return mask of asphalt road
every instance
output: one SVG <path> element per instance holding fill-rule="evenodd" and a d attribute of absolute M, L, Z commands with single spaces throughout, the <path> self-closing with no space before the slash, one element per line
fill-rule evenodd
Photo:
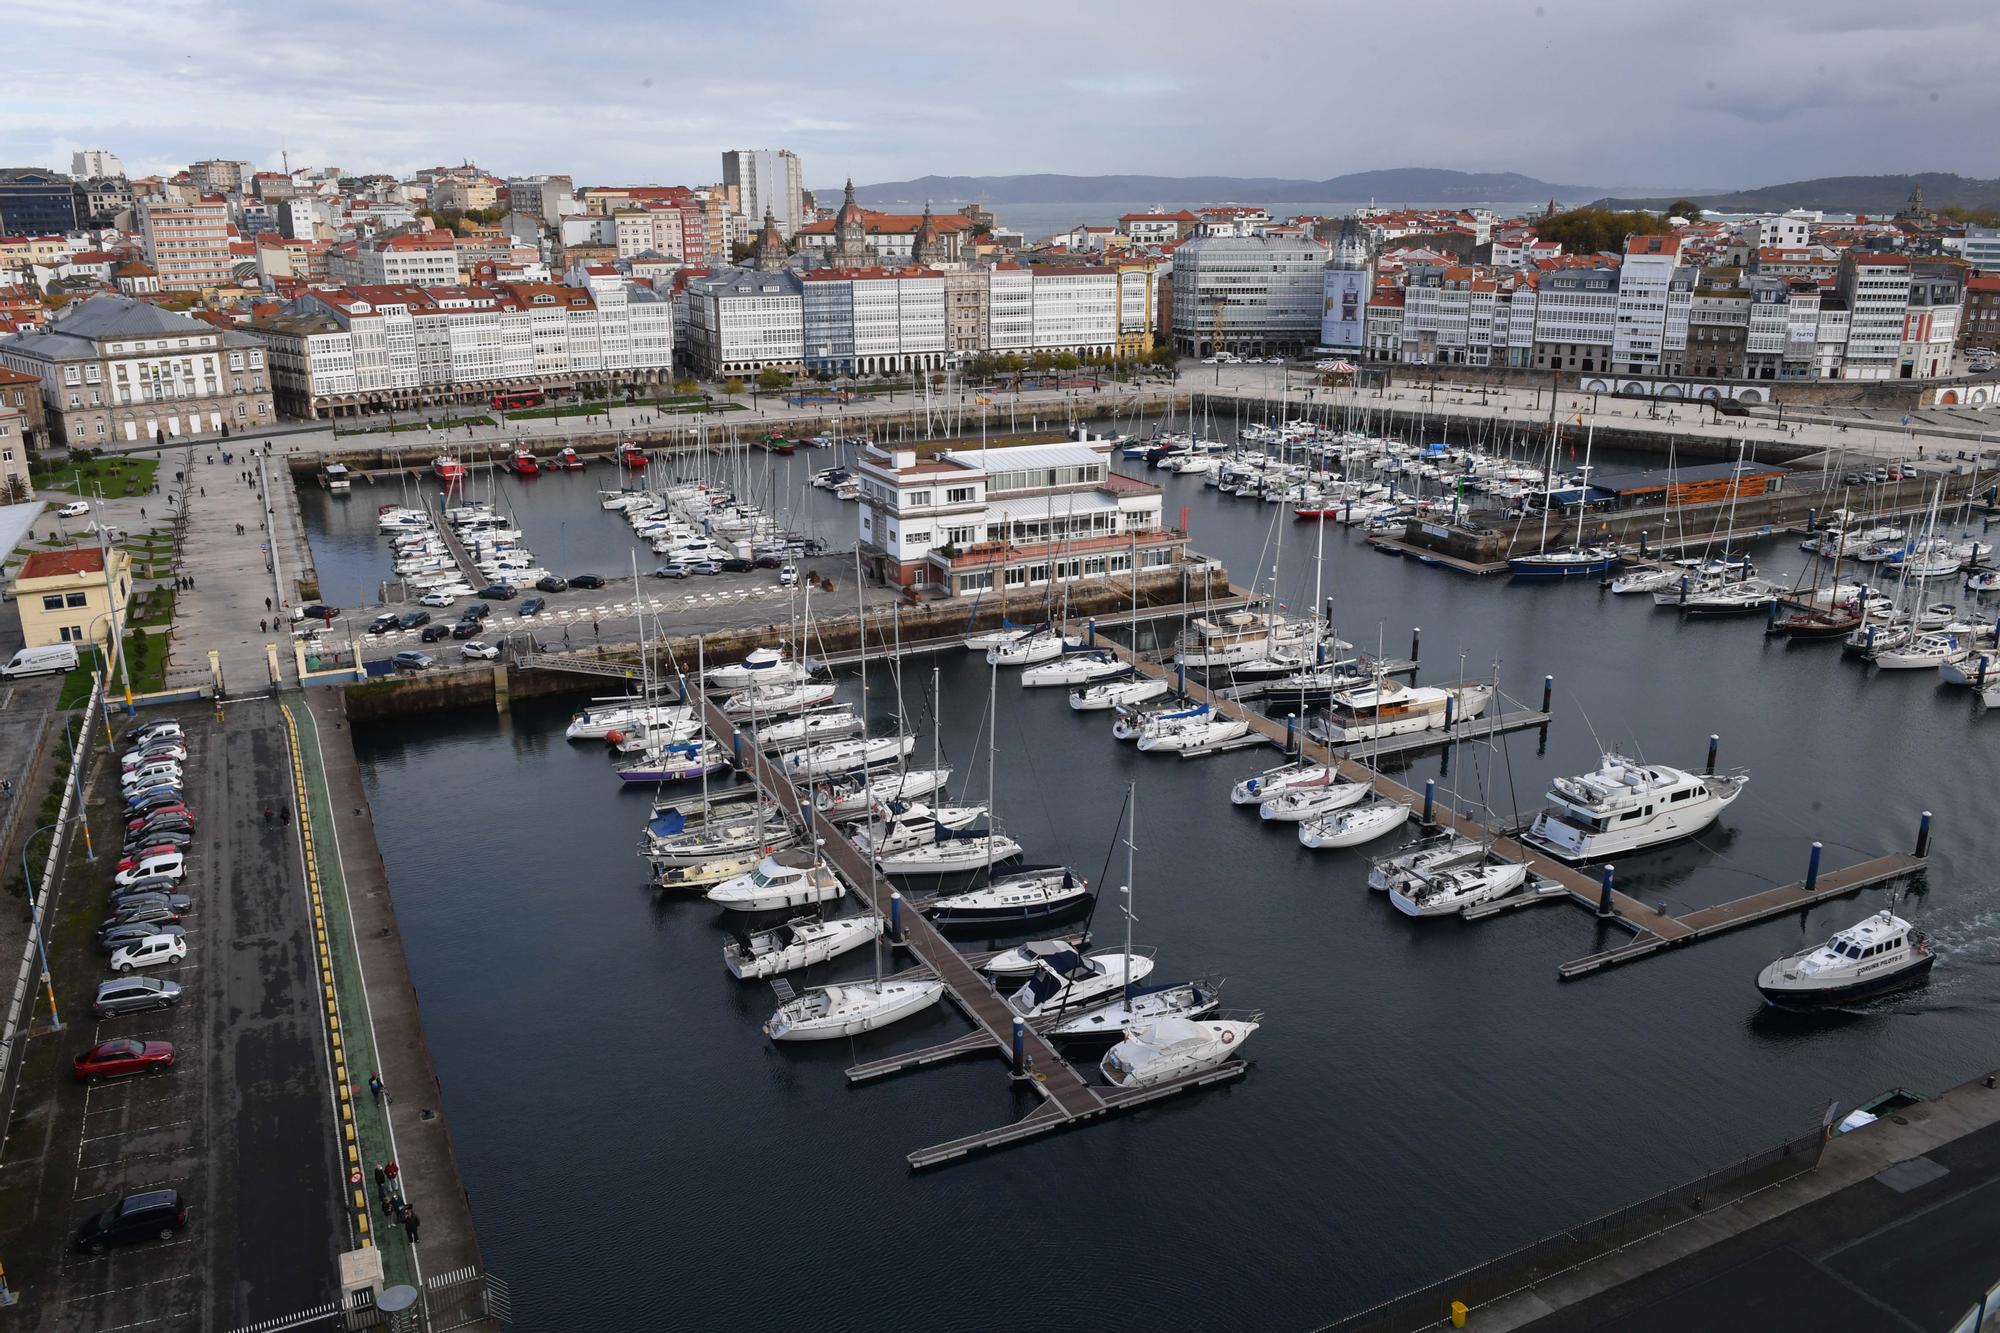
<path fill-rule="evenodd" d="M 320 1016 L 299 847 L 293 826 L 265 828 L 261 809 L 289 797 L 289 761 L 276 704 L 258 700 L 231 706 L 224 725 L 199 710 L 177 716 L 189 732 L 189 797 L 200 824 L 186 880 L 196 905 L 184 922 L 191 948 L 186 961 L 156 971 L 183 986 L 182 1002 L 172 1009 L 99 1021 L 89 1015 L 89 997 L 108 970 L 91 939 L 122 832 L 114 764 L 101 759 L 91 813 L 98 860 L 72 856 L 57 907 L 51 960 L 66 1029 L 36 1037 L 5 1178 L 11 1204 L 18 1174 L 41 1170 L 25 1217 L 10 1207 L 0 1233 L 10 1277 L 23 1302 L 11 1315 L 24 1328 L 53 1330 L 229 1329 L 329 1300 L 337 1286 L 336 1255 L 352 1244 L 338 1189 L 340 1167 L 325 1032 Z M 74 1251 L 75 1226 L 125 1193 L 161 1186 L 179 1189 L 190 1206 L 189 1227 L 171 1242 L 147 1241 L 94 1258 Z M 81 1088 L 69 1078 L 68 1059 L 95 1042 L 117 1036 L 175 1042 L 176 1067 L 157 1075 Z"/>

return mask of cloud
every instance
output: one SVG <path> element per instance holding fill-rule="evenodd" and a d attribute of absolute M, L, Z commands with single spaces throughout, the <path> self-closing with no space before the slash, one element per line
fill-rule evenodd
<path fill-rule="evenodd" d="M 237 0 L 115 0 L 89 9 L 37 5 L 12 16 L 9 36 L 44 74 L 0 90 L 0 161 L 65 167 L 75 146 L 112 148 L 136 171 L 168 171 L 208 155 L 398 172 L 470 158 L 499 173 L 567 172 L 581 181 L 713 182 L 729 146 L 788 146 L 803 155 L 808 184 L 899 179 L 925 174 L 1126 173 L 1322 176 L 1413 164 L 1519 171 L 1570 184 L 1749 185 L 1809 175 L 1930 168 L 2000 176 L 2000 154 L 1985 129 L 2000 112 L 2000 85 L 1980 65 L 2000 34 L 2000 8 L 1934 0 L 1688 1 L 1669 7 L 1614 0 L 1435 0 L 1420 13 L 1348 0 L 1163 1 L 1083 29 L 1073 0 L 1024 0 L 976 21 L 916 22 L 889 6 L 690 0 L 659 8 L 615 0 L 568 0 L 558 11 L 516 0 L 325 0 L 309 10 Z"/>

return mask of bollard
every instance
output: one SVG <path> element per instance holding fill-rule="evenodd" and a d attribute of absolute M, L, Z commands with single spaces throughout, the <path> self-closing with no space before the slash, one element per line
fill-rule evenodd
<path fill-rule="evenodd" d="M 732 741 L 733 761 L 740 768 L 742 764 L 742 735 L 740 731 L 732 732 Z"/>
<path fill-rule="evenodd" d="M 1684 574 L 1679 581 L 1679 603 L 1684 605 L 1690 594 L 1690 576 Z"/>
<path fill-rule="evenodd" d="M 903 943 L 902 910 L 902 898 L 899 890 L 892 892 L 890 903 L 890 938 L 893 945 Z"/>
<path fill-rule="evenodd" d="M 1427 779 L 1425 787 L 1422 823 L 1428 825 L 1433 823 L 1434 803 L 1436 783 L 1435 779 Z"/>
<path fill-rule="evenodd" d="M 1976 680 L 1976 687 L 1983 691 L 1985 687 L 1990 659 L 1987 655 L 1981 655 L 1978 661 Z"/>
<path fill-rule="evenodd" d="M 1914 855 L 1920 859 L 1927 858 L 1931 836 L 1932 820 L 1933 816 L 1931 811 L 1926 810 L 1922 812 Z"/>
<path fill-rule="evenodd" d="M 1822 852 L 1822 844 L 1818 841 L 1814 841 L 1811 846 L 1808 869 L 1804 885 L 1805 892 L 1809 894 L 1815 890 L 1821 862 Z"/>
<path fill-rule="evenodd" d="M 1413 625 L 1410 655 L 1412 662 L 1420 661 L 1420 642 L 1421 628 Z"/>
<path fill-rule="evenodd" d="M 1286 730 L 1284 752 L 1288 757 L 1297 753 L 1296 746 L 1296 736 L 1297 714 L 1288 713 L 1286 719 Z"/>
<path fill-rule="evenodd" d="M 1613 914 L 1612 904 L 1614 879 L 1614 866 L 1608 863 L 1602 867 L 1600 898 L 1596 914 L 1601 918 L 1610 918 Z"/>
<path fill-rule="evenodd" d="M 1810 533 L 1818 531 L 1817 513 L 1815 508 L 1809 508 L 1808 512 L 1807 531 Z"/>
<path fill-rule="evenodd" d="M 1642 559 L 1648 555 L 1648 534 L 1645 530 L 1641 530 L 1639 537 L 1639 553 Z"/>
<path fill-rule="evenodd" d="M 1542 713 L 1547 714 L 1551 712 L 1553 684 L 1553 675 L 1545 675 L 1541 709 Z"/>
<path fill-rule="evenodd" d="M 1094 648 L 1096 645 L 1096 625 L 1094 617 L 1087 621 L 1087 646 Z"/>
<path fill-rule="evenodd" d="M 1012 1053 L 1013 1073 L 1017 1078 L 1025 1074 L 1025 1021 L 1017 1015 L 1012 1021 L 1012 1034 L 1013 1042 Z"/>
<path fill-rule="evenodd" d="M 1714 775 L 1719 749 L 1719 735 L 1711 733 L 1709 742 L 1705 770 L 1705 774 L 1710 776 Z"/>
<path fill-rule="evenodd" d="M 1775 598 L 1767 604 L 1767 627 L 1774 625 L 1778 615 L 1778 603 Z"/>
<path fill-rule="evenodd" d="M 1865 638 L 1865 651 L 1872 652 L 1876 633 L 1875 626 L 1871 624 L 1867 626 Z"/>
<path fill-rule="evenodd" d="M 1177 691 L 1182 695 L 1186 694 L 1186 667 L 1184 662 L 1176 660 Z"/>
<path fill-rule="evenodd" d="M 1456 694 L 1447 694 L 1444 724 L 1444 729 L 1449 731 L 1453 725 L 1457 698 Z"/>

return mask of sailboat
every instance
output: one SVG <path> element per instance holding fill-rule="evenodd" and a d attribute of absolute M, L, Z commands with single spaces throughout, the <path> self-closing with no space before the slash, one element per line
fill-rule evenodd
<path fill-rule="evenodd" d="M 860 947 L 881 933 L 881 918 L 872 915 L 829 921 L 804 916 L 772 928 L 750 932 L 725 944 L 723 954 L 726 968 L 740 980 L 762 979 L 823 962 Z"/>
<path fill-rule="evenodd" d="M 785 1003 L 764 1023 L 763 1032 L 774 1041 L 816 1041 L 856 1035 L 886 1026 L 936 1004 L 943 996 L 945 985 L 941 979 L 920 977 L 916 978 L 845 982 L 814 987 Z"/>
<path fill-rule="evenodd" d="M 1377 795 L 1379 775 L 1379 742 L 1381 730 L 1374 732 L 1375 753 L 1369 763 L 1370 777 L 1362 793 L 1369 798 L 1358 804 L 1352 802 L 1300 821 L 1297 836 L 1301 846 L 1314 850 L 1355 846 L 1372 840 L 1402 826 L 1411 815 L 1410 807 L 1397 800 Z M 1382 659 L 1382 650 L 1378 640 L 1377 662 Z M 1377 690 L 1379 695 L 1381 680 L 1378 675 Z"/>
<path fill-rule="evenodd" d="M 1607 572 L 1618 560 L 1616 548 L 1602 545 L 1586 545 L 1584 541 L 1585 522 L 1588 510 L 1588 483 L 1595 426 L 1593 422 L 1587 435 L 1585 463 L 1578 486 L 1578 518 L 1575 542 L 1571 547 L 1551 549 L 1548 545 L 1549 512 L 1554 502 L 1555 459 L 1557 435 L 1551 437 L 1548 490 L 1543 495 L 1541 544 L 1534 554 L 1508 558 L 1507 563 L 1510 574 L 1519 579 L 1556 579 Z"/>
<path fill-rule="evenodd" d="M 1091 685 L 1071 693 L 1068 701 L 1071 709 L 1077 711 L 1105 711 L 1147 702 L 1164 696 L 1172 690 L 1171 683 L 1163 679 L 1141 676 L 1128 677 Z"/>
<path fill-rule="evenodd" d="M 1000 830 L 989 817 L 988 827 L 982 830 L 935 828 L 931 841 L 906 846 L 896 851 L 875 854 L 874 863 L 883 874 L 902 876 L 947 876 L 984 868 L 990 882 L 994 863 L 1018 857 L 1023 845 Z M 989 753 L 988 802 L 982 813 L 991 808 L 995 790 L 994 758 L 997 747 L 996 722 L 998 663 L 993 663 L 989 705 L 988 728 Z"/>
<path fill-rule="evenodd" d="M 1309 760 L 1301 760 L 1274 768 L 1236 783 L 1231 792 L 1231 803 L 1239 805 L 1260 805 L 1274 795 L 1290 790 L 1326 787 L 1340 780 L 1337 770 L 1330 766 Z"/>
<path fill-rule="evenodd" d="M 1259 804 L 1259 819 L 1270 822 L 1298 822 L 1323 816 L 1356 804 L 1371 794 L 1370 784 L 1356 782 L 1338 776 L 1334 781 L 1321 785 L 1293 787 L 1273 793 Z"/>

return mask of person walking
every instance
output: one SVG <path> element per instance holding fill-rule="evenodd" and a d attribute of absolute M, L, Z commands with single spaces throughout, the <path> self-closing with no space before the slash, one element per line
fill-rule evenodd
<path fill-rule="evenodd" d="M 378 1072 L 371 1071 L 368 1081 L 368 1086 L 374 1101 L 379 1105 L 381 1101 L 385 1085 L 379 1076 Z"/>
<path fill-rule="evenodd" d="M 273 811 L 271 805 L 267 804 L 263 808 L 263 820 L 266 827 L 271 825 L 273 817 Z"/>
<path fill-rule="evenodd" d="M 419 1216 L 413 1205 L 405 1204 L 402 1210 L 401 1219 L 409 1243 L 413 1245 L 418 1243 L 420 1220 Z"/>

